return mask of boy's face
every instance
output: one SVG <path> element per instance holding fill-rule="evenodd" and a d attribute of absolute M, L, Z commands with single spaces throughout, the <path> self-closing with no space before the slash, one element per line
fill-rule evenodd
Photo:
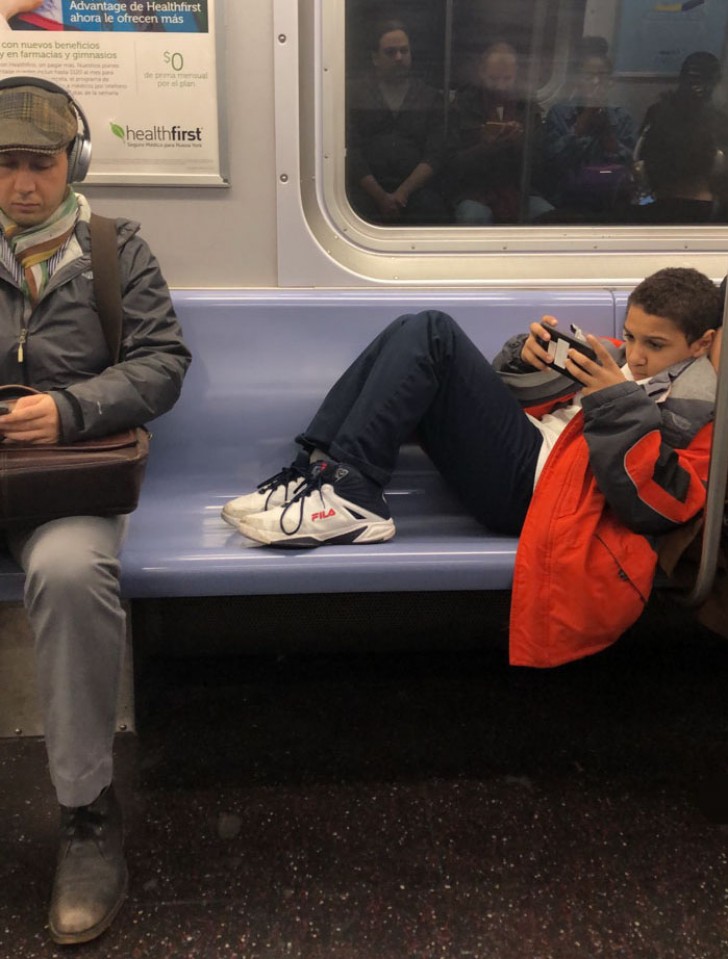
<path fill-rule="evenodd" d="M 698 339 L 689 344 L 685 334 L 673 321 L 667 318 L 648 314 L 638 305 L 630 305 L 624 325 L 624 335 L 627 363 L 635 380 L 651 378 L 674 364 L 690 358 L 695 358 L 707 354 L 715 334 L 714 330 L 707 331 Z"/>

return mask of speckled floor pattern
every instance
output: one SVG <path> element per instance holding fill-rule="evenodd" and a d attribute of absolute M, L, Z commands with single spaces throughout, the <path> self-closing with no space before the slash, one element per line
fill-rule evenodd
<path fill-rule="evenodd" d="M 127 813 L 130 896 L 112 929 L 94 944 L 58 950 L 48 941 L 45 918 L 54 854 L 56 812 L 40 740 L 0 740 L 0 959 L 70 956 L 134 959 L 560 959 L 727 959 L 728 951 L 728 800 L 725 789 L 728 680 L 728 644 L 665 610 L 652 630 L 633 630 L 613 651 L 550 673 L 510 670 L 499 649 L 486 649 L 189 657 L 158 654 L 138 666 L 138 733 L 117 738 L 117 779 Z"/>

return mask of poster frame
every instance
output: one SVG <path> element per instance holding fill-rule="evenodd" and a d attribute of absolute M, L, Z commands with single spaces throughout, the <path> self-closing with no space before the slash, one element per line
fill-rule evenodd
<path fill-rule="evenodd" d="M 612 77 L 623 79 L 645 79 L 676 80 L 679 76 L 679 66 L 675 67 L 668 63 L 663 68 L 643 69 L 636 66 L 624 66 L 624 57 L 630 58 L 625 52 L 623 46 L 625 37 L 624 32 L 631 23 L 634 27 L 634 15 L 643 16 L 640 9 L 635 15 L 635 9 L 629 0 L 620 0 L 615 26 L 613 59 L 614 67 Z M 718 29 L 714 30 L 714 35 L 721 37 L 720 42 L 713 46 L 703 47 L 713 53 L 722 61 L 726 45 L 725 38 L 728 27 L 728 2 L 723 7 L 717 6 L 722 21 Z"/>
<path fill-rule="evenodd" d="M 217 125 L 217 170 L 198 174 L 193 172 L 160 172 L 124 170 L 111 170 L 100 173 L 94 171 L 93 154 L 89 173 L 84 180 L 84 187 L 107 186 L 128 186 L 229 188 L 228 136 L 225 121 L 225 105 L 221 90 L 225 79 L 224 58 L 224 36 L 225 0 L 208 0 L 208 4 L 214 11 L 214 34 L 212 41 L 215 105 Z M 43 76 L 43 58 L 37 58 L 37 75 Z M 2 76 L 27 75 L 27 70 L 11 71 Z M 90 123 L 92 144 L 94 139 L 93 122 Z M 66 89 L 75 97 L 72 83 Z M 79 103 L 83 107 L 83 97 L 78 95 Z"/>

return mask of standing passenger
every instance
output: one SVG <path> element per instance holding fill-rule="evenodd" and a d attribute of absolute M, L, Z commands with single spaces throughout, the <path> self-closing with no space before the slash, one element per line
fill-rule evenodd
<path fill-rule="evenodd" d="M 90 204 L 69 185 L 84 178 L 91 150 L 86 123 L 70 96 L 60 88 L 36 78 L 19 77 L 0 82 L 0 384 L 25 383 L 41 392 L 18 399 L 10 413 L 0 416 L 0 435 L 5 443 L 70 443 L 137 426 L 169 410 L 178 397 L 190 355 L 183 342 L 167 288 L 156 261 L 133 221 L 116 220 L 123 306 L 121 357 L 118 364 L 110 352 L 96 309 L 89 246 Z M 6 532 L 8 548 L 25 571 L 25 605 L 34 636 L 38 679 L 51 778 L 61 805 L 60 847 L 49 916 L 51 937 L 63 945 L 94 939 L 110 925 L 126 895 L 127 870 L 123 853 L 121 812 L 112 781 L 112 748 L 125 638 L 125 614 L 120 604 L 118 556 L 126 526 L 125 517 L 74 516 Z"/>

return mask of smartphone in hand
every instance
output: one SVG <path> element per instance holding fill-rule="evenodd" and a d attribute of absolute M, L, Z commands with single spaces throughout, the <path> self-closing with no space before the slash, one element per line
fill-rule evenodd
<path fill-rule="evenodd" d="M 539 339 L 539 343 L 553 359 L 551 367 L 574 381 L 579 382 L 565 367 L 565 363 L 569 349 L 574 348 L 592 360 L 597 361 L 596 353 L 593 348 L 573 335 L 554 329 L 549 329 L 551 339 L 547 341 Z"/>

